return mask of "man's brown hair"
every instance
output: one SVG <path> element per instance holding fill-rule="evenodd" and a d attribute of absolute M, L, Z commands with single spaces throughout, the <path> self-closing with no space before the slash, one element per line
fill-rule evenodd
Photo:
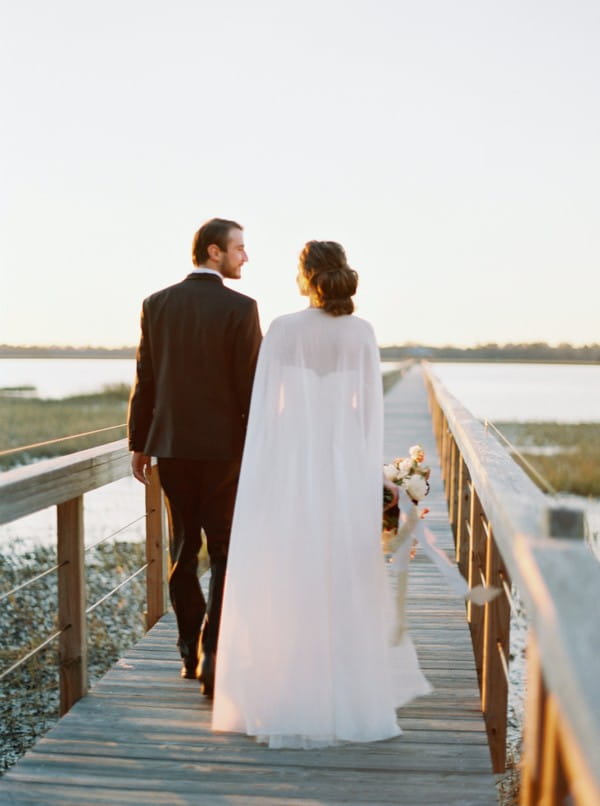
<path fill-rule="evenodd" d="M 243 230 L 243 227 L 234 221 L 218 218 L 213 218 L 204 223 L 196 233 L 193 240 L 192 251 L 192 260 L 195 266 L 201 266 L 209 259 L 208 248 L 211 244 L 217 245 L 221 251 L 226 251 L 231 229 L 236 229 Z"/>

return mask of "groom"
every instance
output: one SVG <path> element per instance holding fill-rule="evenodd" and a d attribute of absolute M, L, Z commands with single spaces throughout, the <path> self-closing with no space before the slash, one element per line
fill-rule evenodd
<path fill-rule="evenodd" d="M 223 278 L 240 279 L 242 266 L 247 260 L 242 227 L 234 221 L 215 218 L 206 222 L 195 235 L 192 250 L 193 269 L 183 281 L 150 295 L 143 303 L 136 377 L 130 400 L 128 420 L 129 446 L 133 452 L 132 469 L 135 478 L 145 483 L 150 472 L 151 455 L 157 457 L 161 483 L 166 496 L 170 525 L 170 559 L 169 591 L 178 626 L 178 645 L 183 662 L 181 676 L 191 678 L 199 677 L 203 694 L 212 698 L 217 642 L 230 531 L 254 373 L 261 337 L 256 301 L 224 286 Z M 211 571 L 208 603 L 199 586 L 197 570 L 202 527 L 206 535 Z M 199 646 L 202 650 L 202 662 L 197 674 Z"/>

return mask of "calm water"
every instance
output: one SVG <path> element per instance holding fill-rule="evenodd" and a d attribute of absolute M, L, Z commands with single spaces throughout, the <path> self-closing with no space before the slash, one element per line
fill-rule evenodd
<path fill-rule="evenodd" d="M 456 397 L 477 417 L 501 421 L 555 420 L 565 422 L 600 422 L 600 366 L 594 365 L 475 363 L 436 363 L 433 370 L 445 386 Z M 131 359 L 0 359 L 0 387 L 30 385 L 35 386 L 37 396 L 44 398 L 58 398 L 75 394 L 98 391 L 106 384 L 121 383 L 132 384 L 135 372 L 135 361 Z"/>
<path fill-rule="evenodd" d="M 496 421 L 533 421 L 600 422 L 600 365 L 476 363 L 435 363 L 433 367 L 435 374 L 451 393 L 457 398 L 478 418 Z"/>
<path fill-rule="evenodd" d="M 42 398 L 56 398 L 99 391 L 104 385 L 119 383 L 132 384 L 135 373 L 135 359 L 80 359 L 0 359 L 0 387 L 34 386 L 36 396 Z"/>
<path fill-rule="evenodd" d="M 31 386 L 35 387 L 35 396 L 45 399 L 52 398 L 61 398 L 67 396 L 100 391 L 105 385 L 120 383 L 132 385 L 135 374 L 135 359 L 81 359 L 0 359 L 0 387 L 12 387 Z M 387 361 L 381 368 L 385 371 L 393 370 L 399 364 Z"/>

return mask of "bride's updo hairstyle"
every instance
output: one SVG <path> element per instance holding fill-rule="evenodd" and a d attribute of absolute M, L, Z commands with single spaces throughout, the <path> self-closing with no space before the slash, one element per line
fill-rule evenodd
<path fill-rule="evenodd" d="M 306 293 L 309 297 L 313 306 L 321 308 L 327 313 L 336 316 L 353 314 L 354 304 L 351 298 L 356 293 L 358 281 L 358 273 L 348 266 L 345 252 L 342 246 L 336 242 L 326 241 L 308 241 L 300 255 L 300 269 L 305 285 Z"/>

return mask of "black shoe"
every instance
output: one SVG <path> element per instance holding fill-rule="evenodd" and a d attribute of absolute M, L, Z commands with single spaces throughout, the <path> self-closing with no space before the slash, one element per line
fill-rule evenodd
<path fill-rule="evenodd" d="M 197 679 L 197 660 L 189 661 L 183 659 L 180 674 L 182 678 L 187 679 Z"/>
<path fill-rule="evenodd" d="M 197 651 L 197 639 L 191 642 L 187 642 L 180 639 L 178 643 L 179 648 L 182 659 L 181 677 L 187 679 L 196 679 L 197 677 L 198 658 Z"/>
<path fill-rule="evenodd" d="M 198 677 L 202 694 L 212 700 L 214 692 L 215 670 L 216 653 L 212 652 L 203 654 L 200 669 L 200 673 Z"/>

